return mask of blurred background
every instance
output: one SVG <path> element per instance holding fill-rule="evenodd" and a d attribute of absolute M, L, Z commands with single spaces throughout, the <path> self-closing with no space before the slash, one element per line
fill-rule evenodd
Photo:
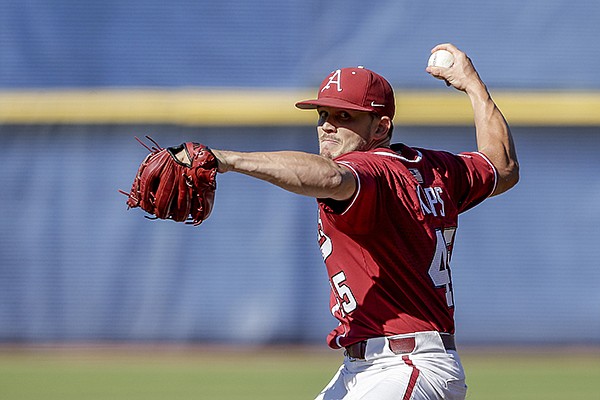
<path fill-rule="evenodd" d="M 468 53 L 511 125 L 521 163 L 522 181 L 512 190 L 462 215 L 452 261 L 458 340 L 464 344 L 553 344 L 600 345 L 600 177 L 600 51 L 600 3 L 592 0 L 474 1 L 304 1 L 78 0 L 0 0 L 0 327 L 0 342 L 7 344 L 106 342 L 257 345 L 286 343 L 323 345 L 335 321 L 328 311 L 329 286 L 316 238 L 316 202 L 235 173 L 220 175 L 214 213 L 200 227 L 145 219 L 140 209 L 128 210 L 118 189 L 129 190 L 135 171 L 148 152 L 133 139 L 149 135 L 165 147 L 192 140 L 212 147 L 246 151 L 291 150 L 316 151 L 315 112 L 294 110 L 293 102 L 314 96 L 322 78 L 338 67 L 362 65 L 388 77 L 399 99 L 394 142 L 457 152 L 476 149 L 469 99 L 424 72 L 431 47 L 449 41 Z"/>

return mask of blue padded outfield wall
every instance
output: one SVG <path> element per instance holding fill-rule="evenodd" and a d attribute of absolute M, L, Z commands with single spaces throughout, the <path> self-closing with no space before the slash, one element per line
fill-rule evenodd
<path fill-rule="evenodd" d="M 47 340 L 142 339 L 266 341 L 321 341 L 335 322 L 328 314 L 328 283 L 316 239 L 316 205 L 313 199 L 300 197 L 242 175 L 220 174 L 214 214 L 199 227 L 144 219 L 140 209 L 126 211 L 125 198 L 116 189 L 129 189 L 132 175 L 146 152 L 130 135 L 150 133 L 163 144 L 198 138 L 214 146 L 252 150 L 294 149 L 315 151 L 312 128 L 226 129 L 181 128 L 165 126 L 50 126 L 38 127 L 4 126 L 0 129 L 2 205 L 0 255 L 0 337 L 5 340 Z M 597 235 L 600 224 L 599 199 L 600 142 L 594 128 L 515 128 L 524 176 L 516 189 L 465 213 L 461 220 L 452 261 L 459 335 L 463 341 L 598 341 L 600 300 Z M 395 136 L 407 143 L 457 150 L 474 147 L 471 130 L 460 128 L 399 127 Z"/>
<path fill-rule="evenodd" d="M 26 0 L 1 0 L 0 5 L 0 88 L 149 86 L 246 87 L 312 87 L 320 82 L 328 72 L 341 66 L 364 65 L 385 75 L 395 87 L 437 87 L 437 83 L 423 72 L 430 48 L 441 42 L 452 42 L 467 50 L 490 87 L 533 88 L 600 89 L 596 66 L 600 64 L 597 42 L 599 35 L 600 7 L 595 0 L 545 0 L 486 2 L 471 0 L 448 3 L 433 1 L 382 0 L 375 3 L 353 0 L 320 1 L 316 0 L 289 1 L 269 0 L 254 1 L 234 0 L 211 1 L 175 0 L 167 2 L 160 0 Z"/>
<path fill-rule="evenodd" d="M 311 117 L 304 123 L 278 119 L 260 104 L 232 103 L 225 110 L 233 119 L 173 123 L 167 113 L 157 121 L 147 110 L 131 121 L 96 113 L 111 106 L 89 101 L 91 95 L 121 89 L 133 94 L 155 89 L 166 95 L 180 89 L 213 90 L 201 101 L 209 101 L 214 93 L 262 93 L 273 89 L 290 94 L 313 92 L 327 72 L 341 66 L 364 65 L 388 76 L 400 98 L 417 101 L 420 93 L 447 95 L 449 89 L 423 72 L 429 51 L 437 43 L 451 41 L 467 51 L 492 92 L 505 95 L 522 169 L 522 180 L 516 188 L 462 215 L 452 262 L 456 302 L 457 334 L 461 343 L 600 343 L 600 155 L 600 108 L 594 108 L 600 91 L 598 39 L 600 35 L 600 3 L 593 1 L 561 1 L 445 2 L 392 0 L 369 3 L 354 1 L 113 1 L 0 1 L 0 342 L 143 341 L 266 343 L 322 343 L 335 322 L 328 312 L 329 286 L 316 238 L 316 202 L 242 175 L 219 174 L 215 211 L 200 227 L 145 219 L 140 209 L 128 210 L 118 189 L 129 190 L 136 168 L 147 152 L 132 137 L 150 135 L 165 147 L 194 139 L 216 148 L 250 151 L 290 149 L 314 152 L 318 149 Z M 396 120 L 395 141 L 458 152 L 475 148 L 474 128 L 468 117 L 455 121 L 445 100 L 432 106 L 447 122 L 411 115 Z M 67 103 L 61 95 L 76 92 L 81 108 L 55 109 Z M 262 122 L 234 118 L 248 108 L 262 114 Z M 523 109 L 520 96 L 533 95 L 545 104 Z M 132 114 L 145 106 L 131 102 Z M 177 114 L 185 103 L 176 103 L 171 112 Z"/>

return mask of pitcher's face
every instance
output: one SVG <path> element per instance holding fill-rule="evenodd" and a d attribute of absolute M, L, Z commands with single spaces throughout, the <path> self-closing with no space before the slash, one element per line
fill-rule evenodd
<path fill-rule="evenodd" d="M 368 150 L 373 142 L 373 136 L 377 130 L 378 122 L 376 117 L 373 113 L 328 107 L 319 107 L 317 110 L 319 114 L 319 121 L 317 129 L 318 135 L 320 154 L 325 157 L 332 159 L 349 152 L 358 150 L 359 151 Z"/>

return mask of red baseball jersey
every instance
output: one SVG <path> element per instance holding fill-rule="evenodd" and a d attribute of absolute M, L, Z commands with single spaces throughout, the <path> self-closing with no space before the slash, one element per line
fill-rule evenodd
<path fill-rule="evenodd" d="M 331 312 L 341 323 L 327 337 L 331 348 L 340 348 L 368 338 L 424 331 L 454 332 L 454 304 L 450 267 L 449 263 L 460 213 L 476 205 L 492 194 L 496 184 L 496 170 L 482 153 L 472 152 L 455 155 L 448 152 L 413 148 L 401 144 L 386 148 L 379 148 L 364 152 L 351 152 L 334 159 L 338 163 L 344 165 L 356 175 L 357 191 L 348 202 L 338 202 L 327 199 L 319 199 L 319 242 L 330 280 L 331 290 Z"/>

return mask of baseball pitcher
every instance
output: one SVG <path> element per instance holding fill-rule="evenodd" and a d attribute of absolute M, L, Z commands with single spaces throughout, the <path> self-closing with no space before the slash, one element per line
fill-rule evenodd
<path fill-rule="evenodd" d="M 269 182 L 294 193 L 315 197 L 319 208 L 318 239 L 328 274 L 331 291 L 330 309 L 339 324 L 327 337 L 328 346 L 343 351 L 344 363 L 316 399 L 323 400 L 373 400 L 464 399 L 466 394 L 465 376 L 455 344 L 454 303 L 451 261 L 459 214 L 513 187 L 519 179 L 519 168 L 513 140 L 507 123 L 467 55 L 452 44 L 440 44 L 431 51 L 445 50 L 453 56 L 453 64 L 446 66 L 428 66 L 426 72 L 469 96 L 473 109 L 477 150 L 457 154 L 391 143 L 396 102 L 392 88 L 385 78 L 363 67 L 336 69 L 323 80 L 316 99 L 297 102 L 297 108 L 317 110 L 319 118 L 317 133 L 320 155 L 290 151 L 249 153 L 212 149 L 194 143 L 166 149 L 154 148 L 152 154 L 161 153 L 170 167 L 141 166 L 127 202 L 132 207 L 140 207 L 159 218 L 188 219 L 196 225 L 209 215 L 214 195 L 216 173 L 237 172 Z M 169 183 L 163 184 L 162 169 Z M 146 175 L 155 181 L 146 184 Z"/>

